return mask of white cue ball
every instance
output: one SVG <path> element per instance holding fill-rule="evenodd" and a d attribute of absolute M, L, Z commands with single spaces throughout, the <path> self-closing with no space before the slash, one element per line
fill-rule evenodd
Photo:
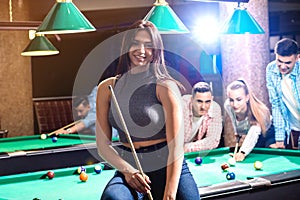
<path fill-rule="evenodd" d="M 42 134 L 41 133 L 40 138 L 44 140 L 45 138 L 46 140 L 47 136 L 46 134 Z"/>
<path fill-rule="evenodd" d="M 235 159 L 232 157 L 233 158 L 229 158 L 228 161 L 228 162 L 230 166 L 234 166 L 236 163 Z"/>

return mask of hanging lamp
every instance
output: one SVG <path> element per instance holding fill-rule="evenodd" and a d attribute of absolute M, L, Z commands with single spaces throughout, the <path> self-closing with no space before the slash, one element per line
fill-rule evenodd
<path fill-rule="evenodd" d="M 245 33 L 254 34 L 263 34 L 265 33 L 261 26 L 258 23 L 251 15 L 247 10 L 246 8 L 242 8 L 239 2 L 237 8 L 235 8 L 233 14 L 230 19 L 224 25 L 221 29 L 221 33 L 226 34 L 247 34 Z"/>
<path fill-rule="evenodd" d="M 55 55 L 59 53 L 59 52 L 47 38 L 42 34 L 36 34 L 32 37 L 34 37 L 28 45 L 23 51 L 21 54 L 23 56 L 42 56 Z"/>
<path fill-rule="evenodd" d="M 77 33 L 88 32 L 97 30 L 95 28 L 86 18 L 73 3 L 72 0 L 56 0 L 56 2 L 43 21 L 41 25 L 37 28 L 37 33 L 42 34 L 58 34 Z"/>
<path fill-rule="evenodd" d="M 189 31 L 185 25 L 183 23 L 165 0 L 156 0 L 156 1 L 151 9 L 145 17 L 144 20 L 146 21 L 150 21 L 154 24 L 155 24 L 161 34 L 174 34 L 189 33 Z"/>

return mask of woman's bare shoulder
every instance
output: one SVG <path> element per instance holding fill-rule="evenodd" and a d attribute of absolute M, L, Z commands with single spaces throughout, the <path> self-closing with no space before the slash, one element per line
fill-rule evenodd
<path fill-rule="evenodd" d="M 160 87 L 162 88 L 160 89 L 176 89 L 174 88 L 178 89 L 178 86 L 175 81 L 171 80 L 158 80 L 157 82 L 157 86 Z"/>
<path fill-rule="evenodd" d="M 169 97 L 174 95 L 180 97 L 181 97 L 181 93 L 178 86 L 175 81 L 171 80 L 165 80 L 157 82 L 157 96 L 160 101 L 161 101 L 163 97 L 165 97 L 169 98 Z"/>
<path fill-rule="evenodd" d="M 109 84 L 110 85 L 113 87 L 117 79 L 117 77 L 110 77 L 106 79 L 105 79 L 99 83 L 98 87 L 98 91 L 99 89 L 108 88 Z"/>

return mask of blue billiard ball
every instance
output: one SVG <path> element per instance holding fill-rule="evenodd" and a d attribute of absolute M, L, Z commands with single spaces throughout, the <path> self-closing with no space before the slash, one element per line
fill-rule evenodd
<path fill-rule="evenodd" d="M 100 174 L 102 171 L 102 167 L 99 165 L 95 165 L 94 170 L 97 174 Z"/>
<path fill-rule="evenodd" d="M 52 142 L 57 142 L 57 137 L 52 137 Z"/>
<path fill-rule="evenodd" d="M 226 175 L 227 180 L 234 180 L 235 178 L 235 174 L 232 172 L 228 172 Z"/>
<path fill-rule="evenodd" d="M 196 157 L 195 159 L 195 163 L 198 165 L 200 165 L 202 162 L 202 158 L 200 157 Z"/>

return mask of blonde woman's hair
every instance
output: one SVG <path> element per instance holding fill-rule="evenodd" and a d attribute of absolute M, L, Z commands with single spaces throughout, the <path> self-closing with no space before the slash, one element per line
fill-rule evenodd
<path fill-rule="evenodd" d="M 271 123 L 270 114 L 270 112 L 266 105 L 255 96 L 250 89 L 248 85 L 245 80 L 241 79 L 237 79 L 239 80 L 234 81 L 227 86 L 227 96 L 230 90 L 235 90 L 241 88 L 243 89 L 246 95 L 249 95 L 249 101 L 247 104 L 247 115 L 251 125 L 255 125 L 258 123 L 260 126 L 263 134 L 265 135 L 265 134 Z"/>

